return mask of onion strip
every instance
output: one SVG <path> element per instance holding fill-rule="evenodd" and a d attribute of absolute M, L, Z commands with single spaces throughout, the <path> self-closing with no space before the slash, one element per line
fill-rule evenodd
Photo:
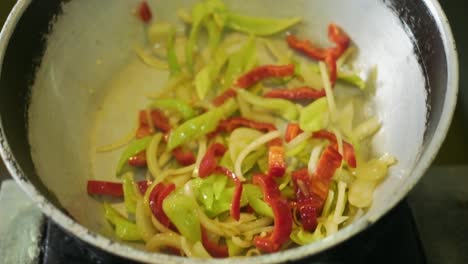
<path fill-rule="evenodd" d="M 319 62 L 319 65 L 323 84 L 326 94 L 329 110 L 331 117 L 332 122 L 335 122 L 337 118 L 337 113 L 335 101 L 331 83 L 330 80 L 328 72 L 327 67 L 324 62 Z"/>
<path fill-rule="evenodd" d="M 180 235 L 173 233 L 161 233 L 155 235 L 147 242 L 145 248 L 149 251 L 160 251 L 161 248 L 167 247 L 171 247 L 179 249 L 182 249 L 182 238 Z"/>
<path fill-rule="evenodd" d="M 121 138 L 112 143 L 108 145 L 100 146 L 96 148 L 96 152 L 101 153 L 106 152 L 110 152 L 118 149 L 124 146 L 129 144 L 135 137 L 136 132 L 137 128 L 136 127 L 131 131 L 129 132 Z"/>
<path fill-rule="evenodd" d="M 264 217 L 257 220 L 241 225 L 238 227 L 241 232 L 247 232 L 257 228 L 268 226 L 272 224 L 274 220 L 268 217 Z"/>
<path fill-rule="evenodd" d="M 162 133 L 157 133 L 159 134 L 154 135 L 150 143 L 146 152 L 146 155 L 147 165 L 150 172 L 154 179 L 155 178 L 161 174 L 157 159 L 158 147 L 160 142 L 162 138 Z"/>
<path fill-rule="evenodd" d="M 252 241 L 249 241 L 243 240 L 239 237 L 237 236 L 233 236 L 232 238 L 232 242 L 239 247 L 244 248 L 248 248 L 252 246 Z"/>
<path fill-rule="evenodd" d="M 272 131 L 260 137 L 254 141 L 252 142 L 241 151 L 238 156 L 235 163 L 235 173 L 237 177 L 240 181 L 244 181 L 246 180 L 242 173 L 242 168 L 241 166 L 243 161 L 250 153 L 258 148 L 264 144 L 265 144 L 274 139 L 280 137 L 280 132 L 278 131 Z"/>
<path fill-rule="evenodd" d="M 137 202 L 136 210 L 135 215 L 135 220 L 137 228 L 142 238 L 145 242 L 148 242 L 157 232 L 152 223 L 151 224 L 150 216 L 146 214 L 143 201 L 144 200 L 140 199 Z"/>
<path fill-rule="evenodd" d="M 199 169 L 201 161 L 205 155 L 207 150 L 207 142 L 206 137 L 202 137 L 199 142 L 197 157 L 195 164 L 195 167 L 192 174 L 194 178 L 199 176 Z"/>
<path fill-rule="evenodd" d="M 156 176 L 155 181 L 157 183 L 162 182 L 165 178 L 169 176 L 180 175 L 192 172 L 194 170 L 195 166 L 195 164 L 193 164 L 188 166 L 176 169 L 170 169 L 163 172 Z"/>
<path fill-rule="evenodd" d="M 310 175 L 314 175 L 316 171 L 319 158 L 320 158 L 320 155 L 323 149 L 323 145 L 319 144 L 312 149 L 309 160 L 308 165 L 308 170 Z"/>
<path fill-rule="evenodd" d="M 153 216 L 151 216 L 151 221 L 153 225 L 159 232 L 164 233 L 172 233 L 176 234 L 173 231 L 162 224 L 161 224 L 157 218 Z"/>
<path fill-rule="evenodd" d="M 292 150 L 298 146 L 305 141 L 309 139 L 312 135 L 313 134 L 309 132 L 305 132 L 303 133 L 302 133 L 293 139 L 293 140 L 286 144 L 286 147 L 287 151 L 291 151 Z"/>

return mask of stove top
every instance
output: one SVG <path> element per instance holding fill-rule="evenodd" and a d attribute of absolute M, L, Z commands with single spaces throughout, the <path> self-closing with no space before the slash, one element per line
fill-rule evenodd
<path fill-rule="evenodd" d="M 332 263 L 336 264 L 345 263 L 410 263 L 415 264 L 426 263 L 425 256 L 411 210 L 407 202 L 403 201 L 375 224 L 363 232 L 343 243 L 329 250 L 309 258 L 294 262 L 298 264 L 321 263 Z M 43 238 L 41 258 L 39 263 L 44 264 L 75 263 L 84 264 L 90 263 L 95 264 L 121 264 L 136 263 L 125 259 L 120 258 L 94 247 L 88 245 L 65 232 L 53 222 L 49 220 L 46 224 Z"/>

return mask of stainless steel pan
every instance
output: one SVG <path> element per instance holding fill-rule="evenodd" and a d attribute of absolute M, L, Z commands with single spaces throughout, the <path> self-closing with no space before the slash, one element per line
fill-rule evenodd
<path fill-rule="evenodd" d="M 10 172 L 20 185 L 47 215 L 69 232 L 89 243 L 126 258 L 150 263 L 195 263 L 200 261 L 146 252 L 133 246 L 115 241 L 107 231 L 99 204 L 85 193 L 85 184 L 89 177 L 112 179 L 113 154 L 94 156 L 94 146 L 117 137 L 128 130 L 133 122 L 135 110 L 140 107 L 146 92 L 153 90 L 163 75 L 150 73 L 146 68 L 134 64 L 133 45 L 143 38 L 143 29 L 140 23 L 128 13 L 140 2 L 136 0 L 95 1 L 19 0 L 9 17 L 0 35 L 0 58 L 2 62 L 0 81 L 0 152 Z M 253 0 L 249 1 L 227 1 L 231 7 L 249 14 L 275 16 L 301 15 L 305 20 L 304 33 L 313 39 L 324 39 L 324 30 L 329 22 L 336 22 L 346 30 L 360 49 L 358 64 L 365 69 L 378 65 L 377 91 L 372 98 L 375 108 L 383 123 L 383 128 L 375 138 L 375 151 L 392 153 L 400 160 L 376 192 L 373 205 L 362 218 L 334 235 L 319 242 L 278 253 L 254 258 L 219 260 L 215 262 L 257 263 L 278 262 L 302 258 L 333 246 L 360 232 L 379 219 L 407 194 L 421 177 L 437 153 L 449 126 L 456 101 L 458 85 L 458 64 L 455 46 L 448 22 L 436 0 L 403 1 L 399 0 L 337 0 L 319 1 L 293 0 L 288 2 L 277 0 Z M 175 10 L 180 6 L 190 7 L 193 1 L 176 0 L 172 1 L 150 1 L 157 20 L 175 20 Z"/>

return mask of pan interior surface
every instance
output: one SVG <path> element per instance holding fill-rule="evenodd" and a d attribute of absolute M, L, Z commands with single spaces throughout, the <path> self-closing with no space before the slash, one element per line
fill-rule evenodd
<path fill-rule="evenodd" d="M 58 202 L 80 225 L 114 240 L 109 224 L 104 220 L 101 202 L 87 195 L 86 184 L 89 179 L 94 179 L 115 181 L 115 165 L 120 153 L 119 151 L 102 154 L 96 154 L 96 147 L 115 141 L 135 128 L 136 113 L 149 103 L 147 96 L 161 88 L 168 78 L 167 74 L 148 67 L 135 56 L 134 47 L 145 42 L 145 26 L 131 13 L 140 1 L 132 0 L 96 1 L 82 0 L 63 3 L 61 12 L 51 26 L 51 31 L 47 38 L 47 45 L 31 89 L 31 100 L 28 113 L 28 136 L 34 165 L 41 182 L 57 198 Z M 382 123 L 382 128 L 373 140 L 374 151 L 379 154 L 389 153 L 398 158 L 398 164 L 392 167 L 387 178 L 376 191 L 373 205 L 360 221 L 374 221 L 407 192 L 405 185 L 410 177 L 419 177 L 411 174 L 423 151 L 428 113 L 428 96 L 425 70 L 419 60 L 412 35 L 395 14 L 384 2 L 372 0 L 346 1 L 335 0 L 325 1 L 298 0 L 288 3 L 288 8 L 284 8 L 284 1 L 255 0 L 246 5 L 239 1 L 225 1 L 232 9 L 249 15 L 282 17 L 303 16 L 304 22 L 300 29 L 306 37 L 326 45 L 326 27 L 331 22 L 337 23 L 349 34 L 359 50 L 356 65 L 365 71 L 377 68 L 376 89 L 370 104 Z M 179 7 L 190 8 L 195 1 L 176 0 L 172 1 L 148 1 L 153 10 L 155 21 L 177 21 L 175 14 Z M 320 245 L 303 246 L 308 254 L 320 250 Z M 154 261 L 140 253 L 139 257 L 131 256 L 146 261 Z M 352 233 L 352 225 L 342 232 Z"/>

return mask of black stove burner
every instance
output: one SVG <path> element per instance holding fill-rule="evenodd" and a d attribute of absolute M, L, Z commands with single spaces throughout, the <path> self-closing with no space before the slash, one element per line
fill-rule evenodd
<path fill-rule="evenodd" d="M 392 210 L 384 217 L 374 225 L 365 231 L 351 239 L 333 248 L 315 256 L 296 262 L 297 264 L 320 263 L 332 263 L 336 264 L 345 263 L 410 263 L 415 264 L 426 263 L 425 256 L 414 220 L 410 208 L 405 200 Z M 41 264 L 59 264 L 63 263 L 72 264 L 85 264 L 89 263 L 96 264 L 123 264 L 136 263 L 115 256 L 94 247 L 88 245 L 74 237 L 66 233 L 52 221 L 48 221 L 46 225 L 44 240 L 42 247 L 42 260 Z"/>

